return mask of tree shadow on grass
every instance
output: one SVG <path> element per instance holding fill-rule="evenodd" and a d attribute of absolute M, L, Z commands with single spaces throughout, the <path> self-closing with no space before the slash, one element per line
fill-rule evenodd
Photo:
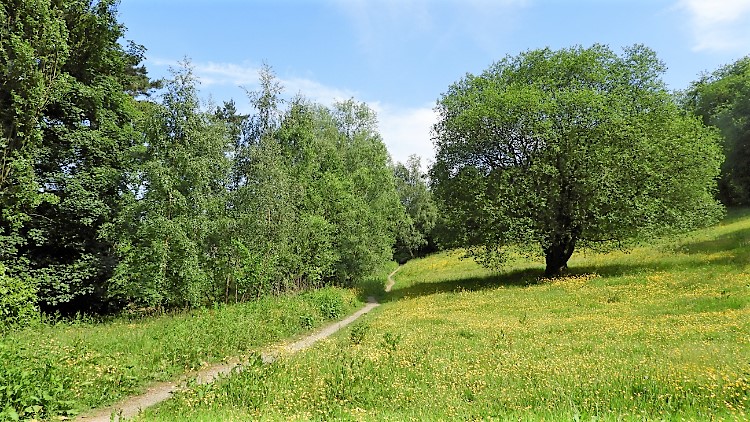
<path fill-rule="evenodd" d="M 536 284 L 543 280 L 544 273 L 543 269 L 534 268 L 520 270 L 504 273 L 494 274 L 483 277 L 474 277 L 434 282 L 417 283 L 405 288 L 395 288 L 390 292 L 384 294 L 381 298 L 381 302 L 391 302 L 411 297 L 426 296 L 434 294 L 467 291 L 472 292 L 497 288 L 502 286 L 507 287 L 524 287 Z"/>
<path fill-rule="evenodd" d="M 702 254 L 708 255 L 720 252 L 731 252 L 746 256 L 750 255 L 750 228 L 730 232 L 711 240 L 692 242 L 682 244 L 675 248 L 675 252 L 689 254 L 689 255 Z"/>
<path fill-rule="evenodd" d="M 574 276 L 594 273 L 606 278 L 676 270 L 682 271 L 703 268 L 707 266 L 726 267 L 741 269 L 746 267 L 750 262 L 750 228 L 735 230 L 711 240 L 682 243 L 677 241 L 674 248 L 668 249 L 675 254 L 686 254 L 692 258 L 687 260 L 655 260 L 627 263 L 615 263 L 572 265 L 564 276 Z M 527 287 L 546 282 L 543 269 L 537 267 L 480 277 L 462 278 L 430 283 L 418 283 L 405 288 L 398 288 L 398 283 L 392 292 L 379 295 L 379 301 L 384 302 L 396 301 L 404 298 L 463 291 L 476 291 L 492 289 L 500 287 Z"/>
<path fill-rule="evenodd" d="M 380 303 L 394 302 L 404 299 L 443 293 L 472 292 L 495 289 L 500 287 L 523 288 L 528 288 L 553 281 L 552 279 L 545 277 L 543 268 L 529 268 L 510 272 L 490 275 L 485 277 L 473 277 L 433 282 L 418 283 L 404 288 L 398 288 L 398 280 L 395 288 L 390 292 L 380 294 L 377 298 Z M 585 265 L 571 267 L 561 276 L 566 277 L 593 274 L 606 278 L 614 278 L 629 275 L 652 273 L 659 271 L 668 271 L 679 267 L 672 264 L 667 265 L 656 262 L 650 262 L 639 264 Z"/>
<path fill-rule="evenodd" d="M 668 271 L 683 267 L 673 263 L 669 263 L 650 261 L 650 262 L 619 264 L 577 265 L 572 267 L 564 274 L 567 276 L 573 276 L 595 274 L 604 278 L 614 278 L 618 277 L 663 271 Z"/>
<path fill-rule="evenodd" d="M 357 297 L 362 302 L 368 302 L 372 298 L 382 303 L 384 298 L 388 293 L 384 292 L 384 285 L 385 283 L 383 279 L 374 277 L 369 277 L 358 283 L 356 287 L 358 292 Z"/>
<path fill-rule="evenodd" d="M 393 291 L 381 295 L 378 300 L 382 303 L 397 301 L 403 299 L 443 293 L 472 292 L 495 289 L 500 287 L 527 288 L 553 281 L 545 276 L 543 268 L 529 268 L 525 269 L 491 275 L 484 277 L 474 277 L 432 282 L 418 283 L 405 288 L 398 288 L 398 281 Z M 646 272 L 650 273 L 667 270 L 674 267 L 670 265 L 662 265 L 658 263 L 645 263 L 639 264 L 587 265 L 571 267 L 561 276 L 566 277 L 590 274 L 596 274 L 603 277 L 615 277 Z"/>
<path fill-rule="evenodd" d="M 584 262 L 580 266 L 573 263 L 566 275 L 571 276 L 595 273 L 603 277 L 617 277 L 662 271 L 699 269 L 708 266 L 735 268 L 741 270 L 750 264 L 750 228 L 741 228 L 724 234 L 710 240 L 687 242 L 676 238 L 674 246 L 668 246 L 664 249 L 676 255 L 686 255 L 691 258 L 684 260 L 651 260 L 639 262 L 591 264 Z M 408 297 L 414 297 L 461 291 L 477 291 L 497 288 L 501 286 L 510 287 L 525 287 L 547 282 L 542 268 L 537 267 L 489 275 L 484 277 L 461 278 L 429 283 L 418 283 L 405 288 L 399 288 L 398 281 L 392 293 L 377 292 L 377 297 L 382 302 L 396 301 Z M 731 209 L 722 224 L 732 224 L 740 220 L 750 217 L 750 208 Z M 367 289 L 372 293 L 378 289 Z"/>
<path fill-rule="evenodd" d="M 684 255 L 689 259 L 675 260 L 651 260 L 638 263 L 591 265 L 586 265 L 571 268 L 571 272 L 577 274 L 596 273 L 602 276 L 620 276 L 642 272 L 697 269 L 709 266 L 734 268 L 742 270 L 750 264 L 750 228 L 742 228 L 724 234 L 710 240 L 694 241 L 685 241 L 678 238 L 672 246 L 661 246 L 662 250 L 677 256 Z M 745 218 L 747 213 L 743 210 L 735 210 L 735 214 L 742 212 L 741 217 Z"/>

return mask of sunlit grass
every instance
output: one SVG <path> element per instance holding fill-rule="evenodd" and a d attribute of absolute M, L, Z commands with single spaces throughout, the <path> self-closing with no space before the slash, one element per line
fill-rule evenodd
<path fill-rule="evenodd" d="M 326 288 L 318 291 L 265 297 L 251 302 L 159 316 L 132 318 L 122 317 L 103 323 L 83 319 L 43 325 L 7 334 L 0 338 L 0 388 L 7 389 L 2 397 L 14 397 L 12 402 L 2 403 L 2 407 L 11 406 L 25 419 L 37 415 L 51 417 L 58 413 L 74 412 L 109 404 L 123 397 L 142 392 L 149 383 L 175 379 L 187 371 L 198 370 L 233 357 L 254 353 L 271 344 L 314 328 L 331 319 L 342 317 L 362 304 L 355 289 Z M 25 416 L 21 412 L 29 404 L 38 405 L 35 410 L 27 410 Z"/>
<path fill-rule="evenodd" d="M 571 261 L 569 275 L 552 280 L 541 279 L 542 263 L 519 263 L 502 273 L 492 273 L 455 253 L 443 253 L 407 263 L 397 275 L 393 293 L 383 299 L 389 302 L 351 329 L 313 349 L 266 365 L 250 361 L 247 370 L 212 386 L 197 387 L 145 414 L 143 420 L 310 420 L 435 420 L 458 419 L 535 420 L 711 420 L 746 420 L 750 418 L 750 218 L 746 212 L 735 212 L 720 226 L 677 238 L 663 239 L 627 252 L 577 254 Z"/>

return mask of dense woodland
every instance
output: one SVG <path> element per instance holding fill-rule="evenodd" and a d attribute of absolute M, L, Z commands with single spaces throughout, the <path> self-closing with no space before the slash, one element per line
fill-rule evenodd
<path fill-rule="evenodd" d="M 220 106 L 202 104 L 189 59 L 173 70 L 169 80 L 151 81 L 142 65 L 146 48 L 123 40 L 125 27 L 116 20 L 116 1 L 67 0 L 47 2 L 10 1 L 0 5 L 2 33 L 0 104 L 3 156 L 0 177 L 0 260 L 5 320 L 21 323 L 40 308 L 46 311 L 117 311 L 126 306 L 159 308 L 190 307 L 246 300 L 266 294 L 329 285 L 350 285 L 397 254 L 411 256 L 427 245 L 426 235 L 436 219 L 418 161 L 393 165 L 378 131 L 375 113 L 364 104 L 351 100 L 327 107 L 296 97 L 288 100 L 269 66 L 260 73 L 260 89 L 246 98 L 255 112 L 241 115 L 232 100 Z"/>
<path fill-rule="evenodd" d="M 147 48 L 125 39 L 125 26 L 117 20 L 117 0 L 11 0 L 0 3 L 0 150 L 0 312 L 5 325 L 22 325 L 43 312 L 117 312 L 126 307 L 182 308 L 248 300 L 266 294 L 331 285 L 348 286 L 390 259 L 402 261 L 444 245 L 484 248 L 474 255 L 492 265 L 503 247 L 529 242 L 555 260 L 551 274 L 563 269 L 577 242 L 619 244 L 667 222 L 680 230 L 710 223 L 722 214 L 713 196 L 728 206 L 750 202 L 750 59 L 746 58 L 702 77 L 681 94 L 668 93 L 660 79 L 664 66 L 649 49 L 633 47 L 621 58 L 602 46 L 553 52 L 542 50 L 499 62 L 481 76 L 467 75 L 438 100 L 441 121 L 434 127 L 438 159 L 428 183 L 417 156 L 404 163 L 392 163 L 377 129 L 377 117 L 367 105 L 350 99 L 328 107 L 298 97 L 288 98 L 268 65 L 260 72 L 260 89 L 245 98 L 254 112 L 242 115 L 234 101 L 211 105 L 201 104 L 197 81 L 186 58 L 167 80 L 152 81 L 143 64 Z M 639 182 L 619 183 L 623 168 L 632 177 L 648 174 L 649 195 L 619 195 Z M 649 154 L 668 153 L 673 160 L 649 161 Z M 605 173 L 608 190 L 592 196 Z M 693 200 L 687 216 L 677 211 Z M 557 188 L 548 181 L 568 178 Z M 637 225 L 641 217 L 655 224 Z"/>

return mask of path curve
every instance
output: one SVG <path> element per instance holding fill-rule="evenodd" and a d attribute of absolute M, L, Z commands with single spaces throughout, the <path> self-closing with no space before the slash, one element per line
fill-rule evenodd
<path fill-rule="evenodd" d="M 385 292 L 390 292 L 395 284 L 395 280 L 393 278 L 394 275 L 400 270 L 402 266 L 400 264 L 396 269 L 389 274 L 387 278 L 387 283 L 385 287 Z"/>
<path fill-rule="evenodd" d="M 137 416 L 142 410 L 167 400 L 176 392 L 182 390 L 187 381 L 194 378 L 197 384 L 206 384 L 212 382 L 221 376 L 229 374 L 236 369 L 242 371 L 240 359 L 234 358 L 223 364 L 217 364 L 197 372 L 186 375 L 175 382 L 165 382 L 152 385 L 141 395 L 126 398 L 114 405 L 104 408 L 92 410 L 76 417 L 76 421 L 95 422 L 108 422 L 112 420 L 116 421 Z M 264 351 L 261 355 L 263 362 L 268 363 L 273 362 L 282 355 L 294 353 L 307 348 L 317 342 L 330 336 L 380 305 L 374 297 L 368 297 L 368 302 L 364 307 L 340 321 L 328 325 L 319 330 L 292 343 L 286 344 Z M 398 269 L 388 276 L 388 283 L 385 290 L 389 292 L 394 283 L 392 276 Z"/>

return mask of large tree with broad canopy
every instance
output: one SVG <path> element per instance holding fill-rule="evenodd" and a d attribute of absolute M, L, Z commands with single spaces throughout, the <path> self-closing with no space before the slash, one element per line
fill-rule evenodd
<path fill-rule="evenodd" d="M 546 275 L 552 276 L 564 271 L 576 247 L 622 248 L 632 240 L 673 231 L 687 230 L 716 222 L 724 211 L 713 197 L 722 157 L 716 133 L 680 110 L 660 78 L 666 68 L 651 49 L 638 45 L 626 48 L 620 56 L 601 44 L 589 48 L 577 47 L 561 50 L 539 49 L 504 58 L 477 76 L 468 73 L 439 98 L 436 108 L 439 119 L 433 130 L 437 158 L 430 171 L 431 185 L 449 229 L 443 243 L 464 247 L 484 264 L 492 266 L 502 264 L 509 246 L 541 251 L 546 260 Z"/>

